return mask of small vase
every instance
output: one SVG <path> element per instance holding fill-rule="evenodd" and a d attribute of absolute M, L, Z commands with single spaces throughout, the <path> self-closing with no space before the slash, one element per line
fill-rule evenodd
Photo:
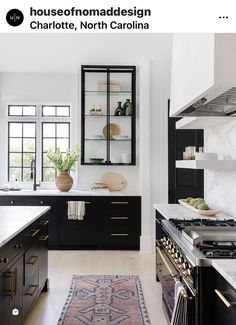
<path fill-rule="evenodd" d="M 59 190 L 63 192 L 67 192 L 72 188 L 73 184 L 73 179 L 67 171 L 63 172 L 60 172 L 57 177 L 55 182 L 58 189 Z"/>
<path fill-rule="evenodd" d="M 130 116 L 132 115 L 133 107 L 132 103 L 131 103 L 130 99 L 126 99 L 126 101 L 123 106 L 124 112 L 125 110 L 125 114 L 126 116 Z"/>
<path fill-rule="evenodd" d="M 124 108 L 122 108 L 121 103 L 119 100 L 118 105 L 118 106 L 115 111 L 115 116 L 119 116 L 126 115 L 126 112 Z"/>

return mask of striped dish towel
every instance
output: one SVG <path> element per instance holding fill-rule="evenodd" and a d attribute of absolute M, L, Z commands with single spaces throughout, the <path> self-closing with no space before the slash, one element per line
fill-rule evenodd
<path fill-rule="evenodd" d="M 84 219 L 85 211 L 85 201 L 68 201 L 68 209 L 67 214 L 68 220 L 82 220 Z"/>

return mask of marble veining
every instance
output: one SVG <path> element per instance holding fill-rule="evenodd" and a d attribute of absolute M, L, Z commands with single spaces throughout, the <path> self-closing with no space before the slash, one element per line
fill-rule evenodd
<path fill-rule="evenodd" d="M 226 280 L 230 283 L 232 287 L 236 289 L 236 260 L 228 259 L 215 259 L 217 260 L 212 260 L 212 265 Z"/>
<path fill-rule="evenodd" d="M 0 248 L 4 245 L 23 230 L 36 220 L 42 215 L 51 208 L 46 206 L 42 207 L 32 206 L 28 207 L 18 206 L 0 206 Z"/>
<path fill-rule="evenodd" d="M 236 170 L 205 170 L 204 175 L 205 182 L 204 183 L 204 195 L 207 202 L 211 207 L 221 210 L 232 215 L 236 218 Z M 218 159 L 229 159 L 236 160 L 236 120 L 231 120 L 233 121 L 229 121 L 223 125 L 210 128 L 205 130 L 205 148 L 206 152 L 213 152 L 218 153 Z"/>

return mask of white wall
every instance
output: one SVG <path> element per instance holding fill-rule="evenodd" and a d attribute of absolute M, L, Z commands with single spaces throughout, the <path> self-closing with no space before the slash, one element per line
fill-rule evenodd
<path fill-rule="evenodd" d="M 230 214 L 236 218 L 236 170 L 226 171 L 209 170 L 205 172 L 205 197 L 210 206 L 221 210 Z M 208 152 L 215 152 L 219 154 L 219 159 L 232 159 L 236 160 L 236 122 L 232 120 L 222 126 L 220 126 L 205 130 L 205 147 Z"/>
<path fill-rule="evenodd" d="M 102 174 L 108 171 L 117 171 L 126 177 L 128 182 L 127 190 L 142 194 L 142 237 L 141 246 L 143 252 L 152 250 L 154 246 L 154 216 L 153 203 L 166 202 L 168 197 L 167 154 L 167 100 L 169 96 L 170 70 L 171 34 L 109 34 L 57 35 L 37 35 L 19 34 L 17 39 L 12 39 L 12 35 L 8 36 L 0 35 L 3 52 L 3 59 L 0 63 L 0 71 L 6 71 L 0 75 L 0 92 L 1 116 L 3 116 L 5 107 L 9 101 L 40 102 L 70 102 L 73 108 L 73 143 L 80 143 L 80 64 L 114 64 L 137 65 L 137 165 L 128 167 L 100 166 L 78 166 L 78 187 L 82 189 L 90 187 L 92 183 L 99 180 Z M 14 57 L 9 47 L 13 43 L 15 47 L 17 41 L 21 43 L 21 56 L 18 52 Z M 6 152 L 6 143 L 1 136 L 0 147 L 1 152 Z M 8 64 L 7 57 L 8 51 L 11 59 L 12 65 Z M 31 49 L 29 58 L 27 62 L 27 46 Z M 32 48 L 41 55 L 32 56 Z M 0 185 L 4 181 L 0 172 Z M 1 135 L 5 132 L 1 125 Z M 41 49 L 47 49 L 46 53 Z M 4 45 L 8 46 L 8 50 Z"/>

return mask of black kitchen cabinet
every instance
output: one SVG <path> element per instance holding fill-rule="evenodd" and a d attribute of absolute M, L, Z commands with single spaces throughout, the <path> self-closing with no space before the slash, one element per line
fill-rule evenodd
<path fill-rule="evenodd" d="M 96 197 L 81 197 L 83 198 L 69 196 L 71 197 L 66 197 L 60 198 L 59 208 L 60 228 L 59 236 L 60 238 L 60 246 L 78 246 L 81 248 L 91 248 L 98 245 L 100 237 L 100 223 L 101 199 Z M 82 220 L 69 220 L 67 215 L 68 205 L 68 201 L 85 201 L 85 214 Z"/>
<path fill-rule="evenodd" d="M 102 233 L 101 240 L 102 246 L 107 247 L 114 248 L 119 247 L 119 249 L 140 249 L 141 222 L 141 197 L 105 197 L 104 200 L 104 205 L 102 211 Z"/>
<path fill-rule="evenodd" d="M 24 196 L 20 195 L 18 196 L 1 196 L 0 199 L 0 206 L 11 206 L 9 205 L 16 206 L 50 206 L 51 208 L 48 214 L 49 221 L 48 226 L 48 231 L 49 235 L 48 240 L 48 248 L 58 248 L 59 244 L 59 240 L 58 231 L 59 228 L 57 212 L 57 197 L 39 196 Z"/>
<path fill-rule="evenodd" d="M 48 244 L 48 249 L 131 249 L 138 250 L 140 246 L 141 224 L 141 196 L 57 196 L 53 197 L 39 196 L 0 196 L 0 205 L 37 206 L 50 206 L 51 208 L 48 214 L 49 222 L 47 225 L 48 233 L 41 242 L 41 246 Z M 68 220 L 67 213 L 68 206 L 67 201 L 85 201 L 86 213 L 83 220 Z"/>
<path fill-rule="evenodd" d="M 215 325 L 223 325 L 221 324 L 230 325 L 235 325 L 236 321 L 236 311 L 235 307 L 236 299 L 236 290 L 217 272 L 215 272 L 214 280 L 214 284 L 212 289 L 212 293 L 213 299 L 211 299 L 212 311 L 211 316 L 214 320 L 212 323 Z"/>
<path fill-rule="evenodd" d="M 6 267 L 0 274 L 0 316 L 1 324 L 4 325 L 10 324 L 11 325 L 21 325 L 23 321 L 23 298 L 22 294 L 23 286 L 23 255 L 20 258 Z"/>
<path fill-rule="evenodd" d="M 65 249 L 121 249 L 139 249 L 140 245 L 141 223 L 141 197 L 93 197 L 74 197 L 60 198 L 60 248 Z M 68 200 L 85 201 L 86 213 L 83 220 L 68 220 L 67 216 Z"/>
<path fill-rule="evenodd" d="M 29 310 L 42 290 L 47 290 L 48 277 L 47 266 L 48 253 L 47 244 L 47 234 L 48 214 L 46 213 L 35 221 L 24 230 L 0 248 L 0 257 L 2 257 L 0 264 L 0 321 L 1 325 L 22 325 Z"/>

